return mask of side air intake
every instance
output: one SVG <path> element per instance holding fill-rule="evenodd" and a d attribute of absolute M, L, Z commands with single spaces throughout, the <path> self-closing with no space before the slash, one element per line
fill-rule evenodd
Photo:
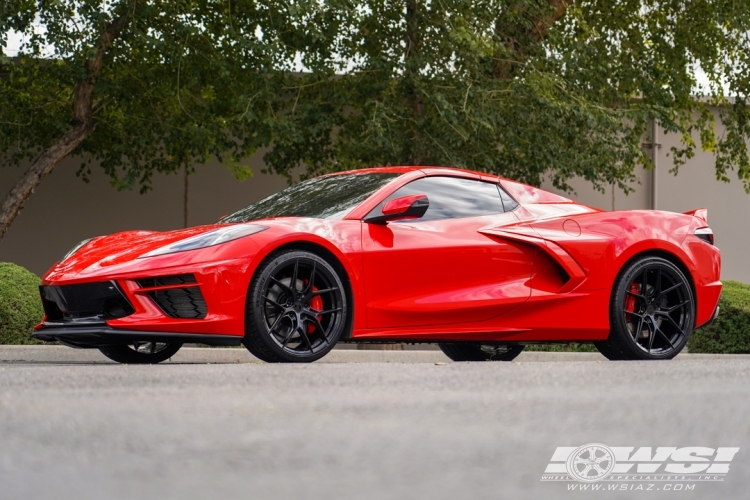
<path fill-rule="evenodd" d="M 152 278 L 144 278 L 135 280 L 142 289 L 138 291 L 147 295 L 167 316 L 184 319 L 204 319 L 207 314 L 207 307 L 205 299 L 194 275 L 190 274 L 181 274 L 183 275 L 164 276 Z"/>

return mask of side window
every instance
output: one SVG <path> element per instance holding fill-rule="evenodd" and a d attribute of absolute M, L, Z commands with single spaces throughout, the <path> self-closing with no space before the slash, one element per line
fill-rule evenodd
<path fill-rule="evenodd" d="M 513 211 L 517 206 L 518 208 L 518 203 L 506 192 L 505 192 L 503 188 L 498 185 L 498 189 L 500 193 L 504 207 L 505 211 Z"/>
<path fill-rule="evenodd" d="M 417 194 L 424 194 L 428 197 L 430 206 L 424 216 L 418 220 L 424 221 L 481 216 L 501 213 L 505 211 L 499 188 L 496 184 L 469 179 L 453 177 L 424 177 L 416 180 L 402 187 L 392 194 L 371 212 L 370 216 L 382 215 L 382 206 L 388 201 L 400 197 Z M 511 202 L 511 198 L 505 194 Z"/>

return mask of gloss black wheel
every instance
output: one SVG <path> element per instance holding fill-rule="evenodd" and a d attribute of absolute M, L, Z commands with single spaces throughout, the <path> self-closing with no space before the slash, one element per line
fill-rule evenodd
<path fill-rule="evenodd" d="M 463 343 L 439 343 L 438 345 L 445 355 L 454 361 L 510 361 L 517 357 L 524 349 L 524 345 L 510 344 L 492 344 L 472 343 L 467 342 Z"/>
<path fill-rule="evenodd" d="M 348 305 L 343 282 L 337 270 L 324 259 L 310 252 L 293 250 L 274 254 L 261 265 L 252 280 L 248 296 L 245 345 L 251 353 L 260 359 L 269 362 L 310 362 L 321 358 L 331 350 L 347 328 Z"/>
<path fill-rule="evenodd" d="M 182 347 L 182 343 L 168 343 L 145 341 L 136 341 L 125 345 L 110 345 L 100 346 L 99 349 L 105 356 L 114 361 L 127 364 L 157 364 L 170 358 Z"/>
<path fill-rule="evenodd" d="M 611 360 L 630 360 L 671 359 L 683 349 L 694 327 L 695 315 L 695 303 L 690 283 L 682 271 L 672 263 L 660 257 L 643 257 L 628 265 L 621 273 L 615 283 L 610 304 L 610 335 L 608 340 L 594 343 L 600 351 Z"/>

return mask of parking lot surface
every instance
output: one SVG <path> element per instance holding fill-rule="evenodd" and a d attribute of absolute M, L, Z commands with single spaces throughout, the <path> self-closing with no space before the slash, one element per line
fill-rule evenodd
<path fill-rule="evenodd" d="M 66 499 L 205 498 L 413 499 L 484 498 L 747 498 L 747 479 L 750 475 L 750 357 L 683 355 L 671 362 L 609 362 L 597 354 L 524 353 L 513 363 L 451 363 L 438 351 L 338 351 L 312 365 L 275 365 L 259 363 L 241 349 L 184 349 L 168 363 L 155 366 L 116 365 L 96 352 L 53 347 L 0 347 L 0 498 Z M 572 491 L 569 483 L 539 481 L 556 447 L 599 442 L 612 447 L 741 447 L 722 482 L 695 482 L 692 490 L 671 492 L 659 481 L 651 491 Z"/>

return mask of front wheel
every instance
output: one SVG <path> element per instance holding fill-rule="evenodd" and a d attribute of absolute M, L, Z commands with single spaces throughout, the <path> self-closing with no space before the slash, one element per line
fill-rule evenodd
<path fill-rule="evenodd" d="M 695 315 L 695 301 L 690 283 L 684 273 L 676 266 L 667 260 L 659 257 L 641 257 L 626 266 L 616 280 L 610 302 L 610 334 L 607 340 L 594 343 L 601 353 L 610 360 L 647 360 L 670 359 L 677 355 L 685 346 L 694 327 Z"/>
<path fill-rule="evenodd" d="M 510 344 L 492 344 L 470 343 L 439 343 L 438 346 L 451 360 L 459 362 L 464 361 L 511 361 L 517 357 L 524 349 L 524 345 Z"/>
<path fill-rule="evenodd" d="M 126 345 L 110 345 L 100 346 L 99 349 L 105 356 L 114 361 L 126 364 L 157 364 L 170 358 L 182 347 L 182 343 L 168 343 L 144 341 L 137 341 Z"/>
<path fill-rule="evenodd" d="M 247 300 L 246 333 L 243 344 L 254 355 L 265 362 L 312 362 L 326 355 L 346 331 L 349 307 L 342 277 L 334 267 L 318 255 L 307 251 L 289 250 L 274 254 L 259 267 L 251 283 Z"/>

